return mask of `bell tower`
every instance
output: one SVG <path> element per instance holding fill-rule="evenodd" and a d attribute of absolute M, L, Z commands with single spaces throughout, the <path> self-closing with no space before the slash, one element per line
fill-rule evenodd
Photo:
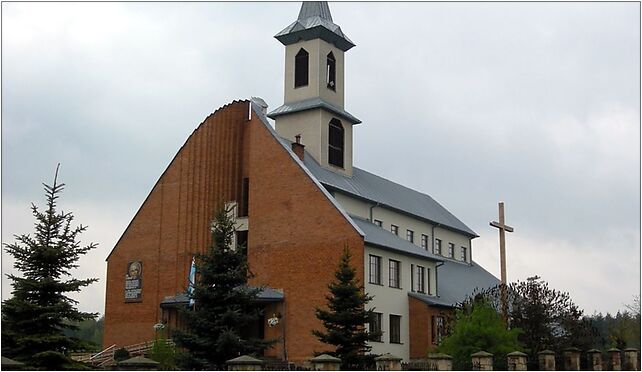
<path fill-rule="evenodd" d="M 344 109 L 344 53 L 355 46 L 333 21 L 327 2 L 303 2 L 297 20 L 276 35 L 275 38 L 285 45 L 285 73 L 284 104 L 267 115 L 276 121 L 276 133 L 291 141 L 295 141 L 295 136 L 300 135 L 308 153 L 323 167 L 347 176 L 352 176 L 352 126 L 362 122 Z"/>

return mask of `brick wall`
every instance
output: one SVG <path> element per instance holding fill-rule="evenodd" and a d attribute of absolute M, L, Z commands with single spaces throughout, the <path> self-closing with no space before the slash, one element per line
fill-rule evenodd
<path fill-rule="evenodd" d="M 242 174 L 244 128 L 247 122 L 248 102 L 235 102 L 218 110 L 207 118 L 190 136 L 161 176 L 108 257 L 104 343 L 105 347 L 115 344 L 121 346 L 147 341 L 153 338 L 152 326 L 160 320 L 159 304 L 165 296 L 173 295 L 186 289 L 188 272 L 193 252 L 203 250 L 209 242 L 208 226 L 213 214 L 220 202 L 237 199 L 240 193 Z M 139 260 L 143 262 L 142 293 L 142 302 L 128 304 L 124 300 L 124 282 L 127 262 Z"/>
<path fill-rule="evenodd" d="M 289 360 L 300 363 L 312 357 L 315 351 L 329 350 L 328 346 L 322 344 L 310 333 L 314 329 L 322 330 L 322 324 L 315 318 L 314 310 L 316 306 L 325 306 L 328 283 L 334 279 L 334 274 L 344 247 L 348 246 L 353 254 L 352 264 L 357 270 L 357 276 L 363 279 L 363 239 L 306 174 L 257 118 L 257 125 L 252 128 L 250 139 L 250 187 L 249 212 L 250 222 L 249 245 L 249 266 L 255 275 L 253 282 L 284 290 L 285 298 L 283 323 Z M 276 349 L 274 355 L 279 356 Z"/>
<path fill-rule="evenodd" d="M 284 290 L 285 303 L 268 306 L 266 318 L 278 311 L 284 316 L 278 327 L 266 329 L 266 338 L 285 336 L 289 360 L 302 363 L 312 356 L 314 351 L 328 350 L 311 333 L 312 329 L 322 329 L 314 314 L 314 307 L 326 305 L 324 297 L 345 245 L 351 249 L 358 277 L 363 279 L 363 239 L 327 198 L 254 113 L 248 122 L 248 102 L 235 102 L 218 110 L 207 118 L 192 134 L 159 179 L 108 258 L 104 345 L 124 346 L 153 339 L 153 325 L 160 321 L 160 303 L 163 298 L 185 290 L 191 257 L 195 251 L 202 251 L 209 243 L 208 225 L 215 210 L 225 201 L 240 200 L 243 177 L 249 177 L 249 212 L 248 257 L 253 283 Z M 125 303 L 124 298 L 124 285 L 127 262 L 143 261 L 143 295 L 140 303 Z M 280 342 L 267 354 L 279 357 L 284 356 Z"/>
<path fill-rule="evenodd" d="M 410 349 L 409 353 L 411 359 L 419 359 L 426 358 L 430 348 L 437 347 L 433 344 L 432 333 L 433 335 L 431 316 L 444 316 L 446 319 L 451 312 L 448 310 L 429 306 L 425 303 L 413 297 L 408 296 L 409 303 L 410 339 Z"/>

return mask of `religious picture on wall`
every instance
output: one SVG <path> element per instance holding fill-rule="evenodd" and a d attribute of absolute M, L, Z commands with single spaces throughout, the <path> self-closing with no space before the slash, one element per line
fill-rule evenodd
<path fill-rule="evenodd" d="M 125 281 L 125 301 L 130 302 L 137 302 L 142 301 L 142 261 L 134 261 L 128 263 L 126 276 Z"/>

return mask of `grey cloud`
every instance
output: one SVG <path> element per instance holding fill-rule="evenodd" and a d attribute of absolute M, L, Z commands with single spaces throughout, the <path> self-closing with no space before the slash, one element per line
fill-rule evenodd
<path fill-rule="evenodd" d="M 613 310 L 613 303 L 626 301 L 640 288 L 630 273 L 639 272 L 639 101 L 639 3 L 331 3 L 334 20 L 357 45 L 346 56 L 346 109 L 365 122 L 355 128 L 355 165 L 430 194 L 480 234 L 474 255 L 493 269 L 491 248 L 497 233 L 486 224 L 495 217 L 497 200 L 506 200 L 509 222 L 515 225 L 524 247 L 560 244 L 560 249 L 597 254 L 608 244 L 612 254 L 637 257 L 637 268 L 617 272 L 626 283 L 607 300 L 582 300 L 587 310 Z M 69 186 L 62 202 L 84 206 L 82 223 L 95 227 L 105 250 L 91 255 L 91 261 L 104 272 L 104 258 L 175 153 L 200 122 L 215 109 L 232 100 L 260 96 L 274 108 L 283 101 L 283 47 L 271 37 L 297 16 L 299 3 L 7 3 L 3 5 L 3 102 L 2 151 L 3 201 L 14 203 L 41 199 L 41 182 L 50 180 L 56 162 L 61 162 L 63 179 Z M 550 272 L 556 284 L 580 295 L 588 291 L 581 280 L 554 276 L 555 267 L 528 266 L 532 253 L 525 249 L 514 259 L 521 272 Z M 10 234 L 30 231 L 32 220 L 21 216 L 2 237 L 4 243 L 11 240 Z M 614 270 L 612 265 L 592 260 L 601 278 Z M 585 268 L 580 265 L 566 269 L 580 274 Z M 102 311 L 92 296 L 92 311 Z M 3 219 L 12 218 L 3 207 Z M 100 213 L 110 216 L 110 224 Z"/>

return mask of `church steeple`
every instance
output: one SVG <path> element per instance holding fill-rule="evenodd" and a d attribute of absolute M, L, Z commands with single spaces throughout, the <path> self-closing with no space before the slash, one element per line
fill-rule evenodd
<path fill-rule="evenodd" d="M 342 31 L 340 27 L 333 22 L 330 10 L 327 2 L 311 2 L 303 1 L 297 20 L 278 33 L 275 37 L 286 46 L 297 42 L 300 40 L 311 40 L 319 37 L 329 43 L 334 44 L 344 52 L 356 46 Z"/>
<path fill-rule="evenodd" d="M 352 172 L 352 125 L 362 123 L 358 119 L 344 110 L 344 53 L 355 45 L 334 22 L 327 2 L 303 2 L 297 19 L 274 37 L 286 46 L 284 104 L 267 115 L 276 121 L 276 131 L 282 136 L 292 141 L 300 134 L 307 151 L 321 165 L 332 171 L 350 176 Z"/>
<path fill-rule="evenodd" d="M 304 20 L 308 18 L 317 16 L 328 21 L 332 22 L 332 18 L 329 7 L 327 2 L 317 2 L 303 1 L 301 9 L 299 13 L 298 20 Z"/>

